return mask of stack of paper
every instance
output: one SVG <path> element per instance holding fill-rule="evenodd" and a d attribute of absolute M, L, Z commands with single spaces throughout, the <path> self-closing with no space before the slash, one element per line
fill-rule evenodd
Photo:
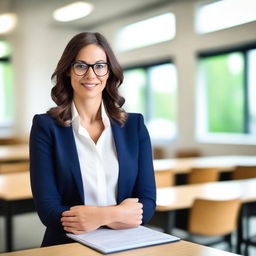
<path fill-rule="evenodd" d="M 143 226 L 138 227 L 129 229 L 117 230 L 110 229 L 106 228 L 100 228 L 94 231 L 93 231 L 78 235 L 71 234 L 67 234 L 67 236 L 79 242 L 99 251 L 104 254 L 116 252 L 131 249 L 166 243 L 174 242 L 180 240 L 180 238 L 148 228 Z"/>

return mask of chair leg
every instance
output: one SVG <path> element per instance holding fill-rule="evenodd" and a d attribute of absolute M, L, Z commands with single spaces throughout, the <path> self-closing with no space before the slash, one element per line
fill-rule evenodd
<path fill-rule="evenodd" d="M 228 245 L 228 249 L 231 253 L 233 251 L 232 238 L 232 234 L 229 234 L 225 236 L 225 241 L 226 241 Z"/>
<path fill-rule="evenodd" d="M 249 247 L 248 243 L 245 243 L 244 256 L 249 256 Z"/>

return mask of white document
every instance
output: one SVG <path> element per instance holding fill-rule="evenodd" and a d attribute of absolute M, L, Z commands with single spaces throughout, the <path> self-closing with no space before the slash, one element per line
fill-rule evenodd
<path fill-rule="evenodd" d="M 173 242 L 181 240 L 180 238 L 148 228 L 143 226 L 138 227 L 129 229 L 116 230 L 105 228 L 100 228 L 94 231 L 93 231 L 78 235 L 70 234 L 68 232 L 67 236 L 77 241 L 101 252 L 102 253 L 106 254 L 125 250 L 132 249 L 154 245 Z"/>

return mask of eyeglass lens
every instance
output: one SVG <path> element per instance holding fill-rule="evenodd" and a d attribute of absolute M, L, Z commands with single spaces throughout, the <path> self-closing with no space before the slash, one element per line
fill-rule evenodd
<path fill-rule="evenodd" d="M 89 65 L 89 64 L 78 62 L 77 62 L 73 64 L 73 68 L 76 75 L 81 76 L 85 75 L 91 66 L 94 72 L 97 76 L 103 76 L 107 74 L 108 72 L 108 64 L 106 63 L 97 63 Z"/>

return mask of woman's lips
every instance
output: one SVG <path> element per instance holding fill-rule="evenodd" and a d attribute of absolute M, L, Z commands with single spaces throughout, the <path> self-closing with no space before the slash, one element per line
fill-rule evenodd
<path fill-rule="evenodd" d="M 81 85 L 88 88 L 92 88 L 97 86 L 97 84 L 93 83 L 81 83 Z"/>

